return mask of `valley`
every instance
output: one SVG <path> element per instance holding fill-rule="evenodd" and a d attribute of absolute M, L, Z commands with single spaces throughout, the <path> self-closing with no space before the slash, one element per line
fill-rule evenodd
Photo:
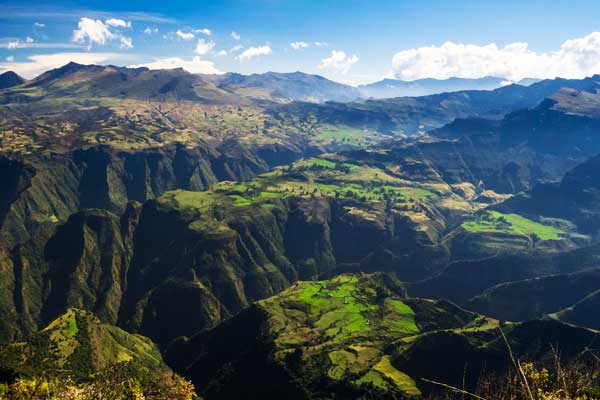
<path fill-rule="evenodd" d="M 247 398 L 428 398 L 440 389 L 432 381 L 476 391 L 484 372 L 503 375 L 512 367 L 510 351 L 534 368 L 548 364 L 556 344 L 565 363 L 580 362 L 582 349 L 589 349 L 584 362 L 593 362 L 600 323 L 597 318 L 600 215 L 598 205 L 599 116 L 597 109 L 600 78 L 541 80 L 528 86 L 514 84 L 488 90 L 466 90 L 420 96 L 362 100 L 354 89 L 307 73 L 196 75 L 182 69 L 156 70 L 71 63 L 27 81 L 4 76 L 0 96 L 0 296 L 0 372 L 8 384 L 70 377 L 77 388 L 114 385 L 107 371 L 119 364 L 147 391 L 152 389 L 152 374 L 167 374 L 170 387 L 210 399 Z"/>

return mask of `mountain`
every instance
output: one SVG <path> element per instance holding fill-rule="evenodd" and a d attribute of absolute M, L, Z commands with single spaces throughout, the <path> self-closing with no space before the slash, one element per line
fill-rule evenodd
<path fill-rule="evenodd" d="M 535 83 L 542 81 L 542 79 L 536 78 L 524 78 L 515 83 L 519 84 L 517 85 L 525 86 L 529 86 Z"/>
<path fill-rule="evenodd" d="M 329 101 L 346 102 L 358 99 L 361 95 L 358 90 L 350 86 L 331 81 L 321 76 L 306 74 L 301 72 L 285 73 L 268 72 L 261 74 L 244 75 L 235 73 L 229 73 L 222 75 L 203 75 L 205 79 L 213 83 L 218 87 L 241 96 L 256 99 L 274 100 L 282 102 L 297 101 L 321 103 Z"/>
<path fill-rule="evenodd" d="M 157 347 L 152 341 L 145 337 L 128 333 L 119 328 L 102 323 L 90 312 L 72 308 L 24 341 L 0 345 L 0 379 L 2 383 L 2 395 L 9 399 L 38 398 L 51 399 L 83 399 L 100 398 L 121 399 L 142 398 L 150 400 L 193 400 L 195 394 L 193 385 L 177 375 L 165 364 Z"/>
<path fill-rule="evenodd" d="M 600 269 L 591 269 L 569 274 L 554 275 L 501 284 L 488 289 L 481 294 L 469 300 L 465 305 L 468 309 L 476 311 L 494 318 L 513 321 L 521 321 L 541 318 L 548 314 L 554 313 L 574 305 L 591 293 L 597 291 L 600 286 Z M 579 323 L 578 325 L 587 326 L 593 329 L 597 329 L 597 325 L 593 326 Z"/>
<path fill-rule="evenodd" d="M 83 380 L 93 373 L 124 362 L 155 370 L 168 370 L 156 346 L 147 338 L 130 334 L 116 327 L 101 323 L 92 313 L 76 309 L 69 309 L 26 341 L 8 344 L 0 346 L 0 365 L 4 370 L 11 369 L 15 375 L 33 376 L 43 373 L 59 375 L 61 374 L 74 376 L 77 380 Z"/>
<path fill-rule="evenodd" d="M 574 222 L 582 232 L 596 235 L 600 228 L 600 209 L 598 209 L 598 202 L 600 198 L 600 179 L 598 169 L 600 165 L 600 155 L 597 155 L 578 165 L 567 172 L 560 182 L 540 183 L 532 188 L 531 193 L 514 197 L 501 206 L 504 211 L 513 210 L 521 212 L 542 214 L 551 217 L 568 219 Z M 591 143 L 587 148 L 596 149 Z M 572 131 L 570 136 L 576 136 Z"/>
<path fill-rule="evenodd" d="M 600 329 L 600 319 L 595 311 L 600 304 L 600 291 L 596 290 L 595 292 L 591 293 L 587 296 L 571 306 L 551 315 L 549 317 L 568 323 L 589 327 L 596 330 Z"/>
<path fill-rule="evenodd" d="M 340 397 L 345 398 L 417 398 L 432 391 L 432 386 L 420 379 L 424 378 L 472 389 L 484 373 L 500 373 L 512 367 L 507 348 L 500 333 L 498 321 L 465 311 L 448 302 L 409 298 L 405 296 L 400 285 L 385 275 L 343 275 L 331 280 L 312 282 L 299 282 L 278 295 L 259 302 L 212 330 L 175 343 L 168 349 L 166 359 L 199 388 L 202 395 L 212 399 L 236 398 L 242 396 L 250 398 L 291 398 L 295 399 Z M 501 327 L 514 354 L 522 360 L 539 361 L 552 354 L 553 346 L 559 346 L 565 362 L 579 356 L 579 349 L 599 337 L 596 332 L 549 321 L 537 321 Z"/>
<path fill-rule="evenodd" d="M 1 74 L 0 75 L 0 90 L 9 88 L 23 84 L 26 80 L 17 74 L 11 71 L 8 71 Z"/>
<path fill-rule="evenodd" d="M 189 377 L 208 399 L 237 398 L 243 391 L 248 398 L 322 398 L 343 393 L 348 397 L 360 398 L 368 393 L 385 397 L 421 394 L 414 380 L 392 366 L 388 347 L 397 341 L 439 329 L 451 329 L 477 325 L 486 321 L 449 303 L 405 298 L 401 286 L 386 275 L 360 276 L 343 275 L 331 280 L 314 282 L 299 282 L 280 294 L 260 302 L 213 330 L 174 344 L 167 352 L 167 359 Z M 257 380 L 264 384 L 253 385 Z"/>
<path fill-rule="evenodd" d="M 600 95 L 595 92 L 579 91 L 572 89 L 562 88 L 534 108 L 520 110 L 509 113 L 500 120 L 466 119 L 459 119 L 431 133 L 436 136 L 455 138 L 463 136 L 490 135 L 497 136 L 499 149 L 520 145 L 524 145 L 546 153 L 562 154 L 566 157 L 575 158 L 587 157 L 597 154 L 600 150 L 596 137 L 600 123 L 600 115 L 598 111 L 600 103 Z"/>
<path fill-rule="evenodd" d="M 393 79 L 384 79 L 380 81 L 369 84 L 357 86 L 359 91 L 363 97 L 372 98 L 414 97 L 431 95 L 450 92 L 473 90 L 494 90 L 504 85 L 506 81 L 505 79 L 493 77 L 487 77 L 475 79 L 453 77 L 446 79 L 435 79 L 431 78 L 409 81 L 405 81 Z"/>
<path fill-rule="evenodd" d="M 129 68 L 112 66 L 84 65 L 71 62 L 64 66 L 44 73 L 29 82 L 17 93 L 19 101 L 24 101 L 29 96 L 28 102 L 43 98 L 56 98 L 72 96 L 80 99 L 91 98 L 128 98 L 150 100 L 186 100 L 209 104 L 231 102 L 236 103 L 236 97 L 203 80 L 200 76 L 191 74 L 181 68 L 168 70 L 149 70 L 145 68 Z M 11 94 L 7 92 L 8 101 L 12 100 Z"/>
<path fill-rule="evenodd" d="M 518 289 L 519 281 L 525 281 L 532 284 L 543 284 L 544 281 L 536 281 L 535 278 L 541 278 L 546 276 L 576 273 L 587 269 L 600 267 L 600 246 L 595 244 L 571 250 L 551 253 L 536 251 L 514 253 L 497 254 L 482 258 L 476 258 L 457 260 L 450 263 L 436 276 L 414 283 L 407 288 L 409 295 L 414 296 L 438 299 L 442 298 L 450 300 L 464 306 L 471 299 L 498 285 L 516 282 Z M 561 278 L 554 278 L 561 282 Z M 568 283 L 570 279 L 563 279 Z"/>
<path fill-rule="evenodd" d="M 545 99 L 552 96 L 564 87 L 592 94 L 600 87 L 600 75 L 591 77 L 580 80 L 557 79 L 540 81 L 529 86 L 513 84 L 488 91 L 482 90 L 472 90 L 444 93 L 418 97 L 404 97 L 385 99 L 375 99 L 341 104 L 335 103 L 322 104 L 294 103 L 275 106 L 272 111 L 281 118 L 292 115 L 298 115 L 307 120 L 315 120 L 331 124 L 343 124 L 365 129 L 373 129 L 380 132 L 396 135 L 413 135 L 439 128 L 456 120 L 473 118 L 500 119 L 512 112 L 536 107 Z"/>
<path fill-rule="evenodd" d="M 419 158 L 407 159 L 395 152 L 357 151 L 343 155 L 334 154 L 297 161 L 244 182 L 222 181 L 198 191 L 180 190 L 168 191 L 141 204 L 118 196 L 116 180 L 120 166 L 82 171 L 87 180 L 77 181 L 79 173 L 56 180 L 72 184 L 73 199 L 87 209 L 71 213 L 63 222 L 49 210 L 38 209 L 36 224 L 23 224 L 29 214 L 48 199 L 33 197 L 43 188 L 37 187 L 16 203 L 23 211 L 7 213 L 7 233 L 20 230 L 30 237 L 16 244 L 3 241 L 0 265 L 7 277 L 0 298 L 0 332 L 6 341 L 26 336 L 71 306 L 91 310 L 106 322 L 146 335 L 163 347 L 176 338 L 213 327 L 250 306 L 252 302 L 277 294 L 298 280 L 316 279 L 346 272 L 391 272 L 408 283 L 434 277 L 457 261 L 485 255 L 527 253 L 533 263 L 517 262 L 514 268 L 522 274 L 552 273 L 539 264 L 540 255 L 579 247 L 590 239 L 577 233 L 566 221 L 560 224 L 537 217 L 482 210 L 507 198 L 476 186 L 485 176 L 470 176 L 469 170 L 453 170 L 453 177 L 439 166 Z M 79 156 L 90 166 L 106 157 L 93 149 Z M 90 185 L 105 180 L 104 172 L 114 180 L 110 186 Z M 486 280 L 472 273 L 475 284 L 484 285 Z M 441 290 L 426 295 L 433 297 L 445 293 Z M 457 159 L 453 153 L 443 152 L 448 158 Z M 450 277 L 443 282 L 455 285 Z M 513 280 L 525 278 L 515 273 Z M 119 200 L 120 207 L 110 201 Z"/>

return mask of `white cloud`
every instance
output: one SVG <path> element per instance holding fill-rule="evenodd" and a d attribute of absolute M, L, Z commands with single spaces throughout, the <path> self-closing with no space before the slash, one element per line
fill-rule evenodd
<path fill-rule="evenodd" d="M 221 50 L 216 53 L 216 56 L 223 57 L 221 56 L 225 56 L 229 53 L 225 50 Z"/>
<path fill-rule="evenodd" d="M 34 39 L 28 36 L 26 38 L 26 43 L 30 43 L 29 44 L 34 42 Z"/>
<path fill-rule="evenodd" d="M 235 45 L 237 46 L 233 46 L 230 50 L 230 53 L 234 53 L 239 51 L 243 49 L 245 47 L 241 45 Z"/>
<path fill-rule="evenodd" d="M 196 54 L 200 55 L 204 55 L 211 51 L 214 48 L 215 44 L 213 41 L 207 41 L 204 39 L 199 39 L 196 46 L 195 51 Z"/>
<path fill-rule="evenodd" d="M 231 38 L 233 38 L 235 40 L 240 40 L 241 38 L 240 34 L 239 36 L 235 31 L 232 31 L 230 34 Z"/>
<path fill-rule="evenodd" d="M 547 52 L 537 52 L 530 49 L 527 43 L 512 43 L 500 48 L 493 43 L 484 46 L 447 42 L 440 46 L 421 47 L 405 50 L 395 54 L 392 60 L 392 73 L 395 78 L 411 80 L 429 77 L 443 79 L 451 77 L 476 78 L 487 76 L 494 76 L 516 81 L 526 77 L 545 78 L 563 77 L 568 78 L 581 78 L 600 72 L 600 32 L 594 32 L 584 37 L 565 41 L 558 50 Z"/>
<path fill-rule="evenodd" d="M 191 73 L 216 74 L 222 74 L 222 72 L 216 68 L 213 62 L 201 59 L 199 56 L 195 56 L 191 60 L 187 60 L 177 57 L 164 58 L 156 59 L 149 63 L 128 66 L 133 68 L 142 67 L 146 67 L 152 69 L 167 69 L 182 68 Z"/>
<path fill-rule="evenodd" d="M 318 47 L 321 47 L 328 46 L 328 43 L 323 42 L 319 42 L 317 41 L 313 43 L 315 44 L 314 45 Z"/>
<path fill-rule="evenodd" d="M 300 50 L 309 47 L 309 44 L 305 42 L 301 41 L 296 41 L 298 42 L 294 42 L 290 43 L 290 46 L 295 50 Z"/>
<path fill-rule="evenodd" d="M 73 31 L 72 41 L 79 43 L 87 43 L 89 48 L 91 48 L 92 44 L 97 44 L 104 45 L 109 41 L 115 39 L 117 36 L 110 31 L 108 26 L 104 24 L 101 20 L 94 20 L 83 16 L 79 21 L 77 29 Z"/>
<path fill-rule="evenodd" d="M 176 33 L 177 36 L 184 40 L 191 40 L 196 36 L 192 33 L 190 32 L 184 32 L 180 30 L 177 30 Z"/>
<path fill-rule="evenodd" d="M 34 26 L 36 27 L 43 28 L 46 26 L 44 23 L 38 22 L 34 22 Z"/>
<path fill-rule="evenodd" d="M 321 69 L 327 70 L 333 73 L 345 75 L 351 68 L 359 59 L 356 55 L 349 56 L 343 51 L 337 50 L 333 50 L 330 55 L 330 56 L 322 60 L 320 64 L 317 67 Z"/>
<path fill-rule="evenodd" d="M 194 32 L 196 33 L 200 33 L 208 36 L 212 35 L 212 34 L 211 30 L 206 28 L 201 28 L 203 29 L 195 29 Z"/>
<path fill-rule="evenodd" d="M 0 61 L 0 73 L 11 70 L 26 78 L 32 78 L 48 70 L 60 67 L 72 61 L 83 64 L 100 64 L 108 62 L 110 60 L 117 60 L 123 56 L 116 53 L 100 53 L 82 52 L 80 53 L 61 53 L 37 55 L 28 56 L 26 62 L 15 62 L 9 61 L 11 65 L 3 65 Z"/>
<path fill-rule="evenodd" d="M 32 41 L 27 41 L 23 42 L 19 40 L 15 40 L 17 41 L 13 41 L 2 43 L 0 43 L 0 48 L 12 49 L 21 48 L 26 48 L 49 49 L 81 48 L 85 46 L 69 43 L 43 43 Z"/>
<path fill-rule="evenodd" d="M 236 57 L 240 61 L 248 61 L 253 58 L 265 55 L 268 55 L 272 53 L 272 48 L 268 45 L 257 47 L 250 47 L 244 51 Z"/>
<path fill-rule="evenodd" d="M 7 56 L 5 60 L 10 63 L 14 62 L 14 56 Z"/>
<path fill-rule="evenodd" d="M 158 33 L 159 29 L 155 27 L 155 28 L 146 27 L 143 32 L 149 35 L 153 33 Z"/>
<path fill-rule="evenodd" d="M 120 40 L 120 48 L 125 49 L 130 49 L 134 47 L 131 38 L 123 37 L 121 37 Z"/>
<path fill-rule="evenodd" d="M 131 21 L 127 21 L 120 19 L 112 18 L 105 20 L 105 24 L 114 27 L 131 28 Z"/>

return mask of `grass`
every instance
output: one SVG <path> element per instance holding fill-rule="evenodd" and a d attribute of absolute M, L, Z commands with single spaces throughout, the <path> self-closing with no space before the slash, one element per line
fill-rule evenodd
<path fill-rule="evenodd" d="M 420 396 L 421 392 L 417 387 L 414 380 L 404 373 L 394 368 L 391 362 L 390 357 L 386 355 L 382 357 L 380 361 L 375 365 L 373 369 L 381 374 L 404 392 L 410 396 Z"/>
<path fill-rule="evenodd" d="M 386 317 L 383 324 L 391 331 L 397 332 L 402 334 L 413 335 L 418 333 L 419 329 L 415 322 L 415 313 L 410 307 L 398 299 L 390 298 L 385 299 L 385 306 L 386 310 L 385 313 Z"/>
<path fill-rule="evenodd" d="M 530 236 L 535 235 L 541 240 L 560 240 L 565 231 L 554 226 L 543 224 L 526 218 L 517 214 L 505 214 L 495 211 L 485 211 L 477 216 L 476 218 L 463 223 L 462 227 L 466 230 L 473 233 L 501 233 Z"/>
<path fill-rule="evenodd" d="M 318 142 L 341 145 L 358 146 L 368 146 L 378 142 L 382 136 L 370 131 L 343 126 L 327 125 L 318 130 L 313 139 Z"/>
<path fill-rule="evenodd" d="M 375 300 L 377 295 L 374 289 L 355 276 L 342 275 L 331 280 L 314 282 L 299 282 L 281 294 L 281 307 L 301 310 L 305 313 L 300 323 L 311 332 L 308 336 L 313 337 L 317 336 L 328 342 L 335 343 L 341 343 L 353 339 L 373 335 L 377 335 L 383 330 L 391 337 L 398 337 L 415 334 L 419 331 L 414 320 L 414 312 L 400 300 L 389 298 L 379 305 Z M 280 337 L 282 343 L 296 343 L 303 341 L 305 337 L 298 338 L 299 333 L 292 329 Z M 264 301 L 265 306 L 269 309 L 273 309 L 273 302 L 278 300 Z M 279 320 L 285 330 L 286 323 Z M 285 318 L 284 314 L 279 316 Z"/>

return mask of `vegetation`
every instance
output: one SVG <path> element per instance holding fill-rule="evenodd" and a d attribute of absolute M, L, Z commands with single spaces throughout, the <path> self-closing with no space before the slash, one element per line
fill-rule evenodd
<path fill-rule="evenodd" d="M 566 232 L 551 225 L 546 225 L 529 219 L 517 214 L 505 214 L 495 211 L 486 211 L 478 214 L 473 220 L 467 221 L 462 224 L 463 228 L 470 232 L 479 233 L 503 233 L 530 236 L 535 240 L 560 240 L 562 234 Z"/>
<path fill-rule="evenodd" d="M 130 363 L 124 363 L 96 372 L 86 380 L 77 382 L 69 377 L 55 377 L 51 378 L 45 375 L 17 378 L 12 383 L 0 385 L 0 400 L 93 400 L 100 399 L 123 400 L 190 400 L 197 399 L 194 387 L 191 383 L 171 372 L 163 371 L 151 371 L 147 369 L 136 367 Z"/>
<path fill-rule="evenodd" d="M 597 360 L 593 362 L 574 362 L 563 365 L 557 357 L 556 361 L 550 369 L 530 362 L 518 363 L 507 374 L 486 374 L 482 376 L 475 390 L 471 392 L 464 389 L 454 387 L 438 382 L 433 383 L 438 389 L 428 399 L 456 400 L 467 398 L 473 398 L 483 400 L 600 400 L 600 366 Z"/>
<path fill-rule="evenodd" d="M 219 344 L 211 341 L 223 337 L 241 341 L 248 340 L 245 332 L 237 332 L 236 321 L 243 321 L 249 326 L 256 324 L 266 327 L 269 344 L 246 344 L 254 348 L 266 348 L 267 354 L 253 354 L 258 366 L 263 364 L 262 357 L 274 357 L 275 367 L 285 369 L 307 391 L 318 397 L 326 397 L 330 388 L 341 385 L 359 396 L 369 393 L 373 395 L 417 396 L 420 392 L 414 380 L 396 366 L 391 351 L 406 340 L 439 329 L 457 329 L 468 326 L 476 320 L 477 316 L 449 304 L 419 299 L 407 299 L 401 284 L 386 274 L 369 275 L 341 275 L 331 279 L 313 282 L 298 282 L 277 295 L 256 304 L 263 313 L 264 321 L 248 321 L 257 311 L 249 310 L 234 318 L 231 326 L 223 326 L 210 333 L 193 338 L 182 350 L 185 355 L 197 347 L 209 349 L 197 359 L 193 359 L 189 371 L 204 371 L 204 357 L 210 359 L 220 352 Z M 219 380 L 237 376 L 243 371 L 229 370 L 227 377 L 220 374 L 221 368 L 242 363 L 236 358 L 244 356 L 232 351 L 231 358 L 220 358 L 212 372 L 193 373 L 189 375 L 198 387 L 219 388 L 224 383 Z M 206 396 L 219 398 L 219 394 L 211 391 Z M 485 318 L 481 317 L 480 326 L 485 325 Z M 276 372 L 267 372 L 277 377 Z M 252 340 L 259 340 L 252 335 Z"/>

